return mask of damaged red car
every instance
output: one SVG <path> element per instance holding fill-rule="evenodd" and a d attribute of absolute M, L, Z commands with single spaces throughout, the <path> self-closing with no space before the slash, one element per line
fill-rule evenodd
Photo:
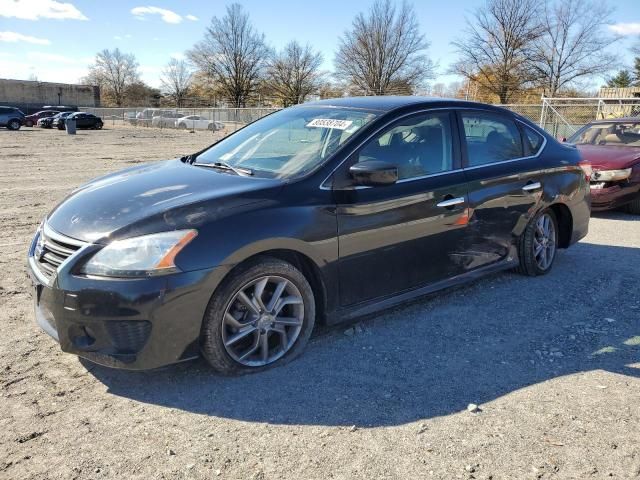
<path fill-rule="evenodd" d="M 640 117 L 632 117 L 595 121 L 588 124 L 573 135 L 568 141 L 576 145 L 584 159 L 591 164 L 592 170 L 590 185 L 593 211 L 599 211 L 623 208 L 634 214 L 640 214 Z"/>

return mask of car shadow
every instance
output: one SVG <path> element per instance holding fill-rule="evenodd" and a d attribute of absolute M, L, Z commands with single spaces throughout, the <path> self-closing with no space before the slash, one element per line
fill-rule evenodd
<path fill-rule="evenodd" d="M 559 255 L 552 271 L 544 277 L 529 278 L 507 272 L 388 311 L 362 321 L 352 332 L 348 326 L 322 327 L 299 359 L 266 372 L 238 377 L 218 377 L 200 360 L 148 372 L 117 371 L 82 361 L 88 370 L 113 394 L 143 402 L 211 416 L 280 424 L 390 426 L 464 411 L 470 402 L 481 405 L 511 392 L 563 376 L 599 369 L 637 378 L 640 373 L 640 335 L 640 291 L 636 287 L 640 282 L 640 249 L 580 243 Z"/>

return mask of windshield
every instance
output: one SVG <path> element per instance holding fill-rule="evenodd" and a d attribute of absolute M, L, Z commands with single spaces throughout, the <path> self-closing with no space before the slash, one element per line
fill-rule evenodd
<path fill-rule="evenodd" d="M 198 156 L 196 162 L 202 164 L 224 163 L 235 168 L 249 169 L 257 176 L 276 178 L 286 178 L 303 175 L 322 163 L 350 138 L 357 131 L 376 117 L 376 114 L 369 111 L 324 107 L 295 107 L 280 111 L 261 119 L 219 142 Z"/>
<path fill-rule="evenodd" d="M 599 123 L 586 126 L 569 139 L 569 142 L 579 145 L 621 146 L 625 146 L 640 147 L 640 120 L 637 122 L 625 122 Z"/>

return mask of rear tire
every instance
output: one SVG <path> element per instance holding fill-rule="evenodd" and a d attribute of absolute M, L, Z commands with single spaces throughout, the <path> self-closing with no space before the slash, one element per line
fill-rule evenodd
<path fill-rule="evenodd" d="M 34 125 L 35 124 L 31 121 L 29 120 L 25 122 L 25 126 L 28 127 L 33 127 Z"/>
<path fill-rule="evenodd" d="M 103 127 L 103 123 L 99 122 L 95 125 L 95 127 L 97 130 L 101 130 Z"/>
<path fill-rule="evenodd" d="M 558 233 L 558 225 L 556 217 L 552 210 L 548 209 L 538 213 L 533 217 L 518 240 L 518 253 L 520 264 L 517 270 L 521 274 L 529 276 L 535 276 L 547 274 L 551 269 L 553 265 L 557 251 Z"/>
<path fill-rule="evenodd" d="M 640 196 L 638 196 L 638 197 L 627 205 L 627 211 L 632 214 L 636 215 L 640 215 Z"/>
<path fill-rule="evenodd" d="M 201 338 L 201 350 L 208 363 L 218 372 L 227 375 L 256 372 L 284 364 L 298 356 L 307 344 L 315 323 L 315 300 L 310 284 L 302 273 L 291 264 L 272 257 L 262 257 L 237 268 L 221 284 L 211 298 L 204 317 Z"/>

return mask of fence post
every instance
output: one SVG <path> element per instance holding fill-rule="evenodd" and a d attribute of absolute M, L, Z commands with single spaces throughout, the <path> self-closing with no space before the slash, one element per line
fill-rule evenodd
<path fill-rule="evenodd" d="M 539 126 L 544 129 L 545 114 L 546 104 L 546 100 L 544 94 L 542 94 L 541 99 L 542 104 L 541 107 L 541 113 L 540 117 Z"/>

